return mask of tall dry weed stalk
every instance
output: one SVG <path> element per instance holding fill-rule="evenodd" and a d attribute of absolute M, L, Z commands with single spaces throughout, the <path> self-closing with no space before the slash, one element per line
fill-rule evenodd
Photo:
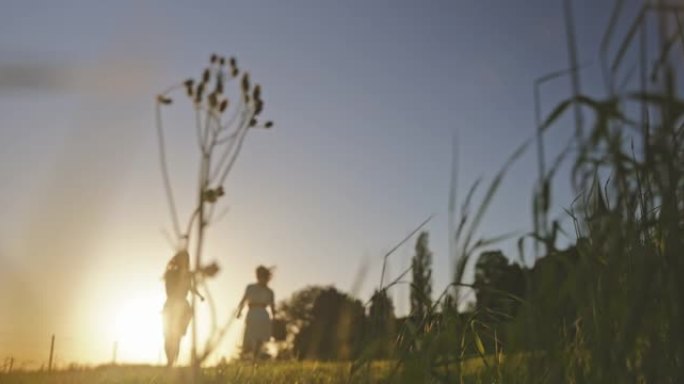
<path fill-rule="evenodd" d="M 248 133 L 255 129 L 270 129 L 273 125 L 272 121 L 261 121 L 264 105 L 260 85 L 252 83 L 249 73 L 241 71 L 235 58 L 212 55 L 209 64 L 198 79 L 189 79 L 168 89 L 156 97 L 156 121 L 160 154 L 160 162 L 172 225 L 174 245 L 180 250 L 194 245 L 192 269 L 196 287 L 200 287 L 207 298 L 211 314 L 211 330 L 201 349 L 197 333 L 197 321 L 192 320 L 192 348 L 191 355 L 194 383 L 200 380 L 199 368 L 216 348 L 232 323 L 233 315 L 219 327 L 213 298 L 205 282 L 207 277 L 214 274 L 218 268 L 217 263 L 206 263 L 203 259 L 203 251 L 208 227 L 222 217 L 217 210 L 227 189 L 227 179 L 242 149 Z M 171 179 L 174 171 L 168 168 L 162 111 L 179 99 L 189 102 L 194 112 L 197 150 L 200 161 L 195 205 L 184 226 L 181 226 Z M 198 305 L 196 295 L 192 295 L 192 305 L 193 319 L 197 319 Z"/>

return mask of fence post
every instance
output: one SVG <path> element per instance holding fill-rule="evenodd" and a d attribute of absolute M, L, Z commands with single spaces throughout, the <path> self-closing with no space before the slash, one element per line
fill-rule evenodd
<path fill-rule="evenodd" d="M 116 340 L 113 344 L 112 361 L 112 365 L 114 365 L 116 364 L 117 352 L 118 347 L 118 343 Z"/>
<path fill-rule="evenodd" d="M 51 342 L 49 358 L 48 371 L 49 372 L 53 371 L 52 370 L 53 355 L 54 351 L 55 335 L 53 334 L 51 338 Z"/>

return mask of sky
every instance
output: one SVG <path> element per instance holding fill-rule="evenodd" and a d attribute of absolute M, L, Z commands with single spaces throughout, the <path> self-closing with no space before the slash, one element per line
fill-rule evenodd
<path fill-rule="evenodd" d="M 55 334 L 58 364 L 110 362 L 117 341 L 117 361 L 155 363 L 162 361 L 159 313 L 164 302 L 161 274 L 174 251 L 162 233 L 171 229 L 159 166 L 154 121 L 154 96 L 171 85 L 200 74 L 212 52 L 233 57 L 262 86 L 266 117 L 275 121 L 274 129 L 252 131 L 226 187 L 228 215 L 209 230 L 205 259 L 218 261 L 223 270 L 210 285 L 221 322 L 228 318 L 259 264 L 277 266 L 272 286 L 279 300 L 308 285 L 334 285 L 367 300 L 379 280 L 383 255 L 429 215 L 435 215 L 427 226 L 434 255 L 434 292 L 441 292 L 453 274 L 453 258 L 449 255 L 448 202 L 455 141 L 458 163 L 457 193 L 460 200 L 478 176 L 490 181 L 516 147 L 534 135 L 533 81 L 544 74 L 568 67 L 562 2 L 544 0 L 512 1 L 271 1 L 174 1 L 62 2 L 2 1 L 0 19 L 0 208 L 0 359 L 13 356 L 27 366 L 41 366 L 47 359 L 50 335 Z M 531 193 L 537 172 L 532 147 L 509 171 L 481 229 L 483 235 L 530 232 Z M 183 219 L 193 205 L 198 153 L 182 102 L 165 118 L 171 171 Z M 574 0 L 579 61 L 589 67 L 582 75 L 588 90 L 600 90 L 597 64 L 600 40 L 613 3 L 608 1 Z M 570 93 L 566 77 L 543 87 L 542 110 L 547 113 Z M 389 257 L 388 279 L 410 265 L 412 241 Z M 550 152 L 559 149 L 572 132 L 569 118 L 547 137 Z M 559 176 L 555 212 L 572 201 L 568 175 Z M 241 330 L 235 325 L 216 356 L 232 356 Z M 408 311 L 408 292 L 403 286 L 392 292 L 399 313 Z M 638 1 L 628 2 L 627 20 Z M 510 258 L 514 246 L 503 244 Z"/>

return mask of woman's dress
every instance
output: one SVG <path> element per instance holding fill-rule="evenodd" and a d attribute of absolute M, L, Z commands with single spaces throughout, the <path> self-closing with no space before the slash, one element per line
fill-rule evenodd
<path fill-rule="evenodd" d="M 247 286 L 245 294 L 246 301 L 249 307 L 246 318 L 246 325 L 243 342 L 243 350 L 248 351 L 252 351 L 263 343 L 269 341 L 271 337 L 271 320 L 266 307 L 274 304 L 274 294 L 272 290 L 266 286 L 258 284 L 251 284 Z"/>

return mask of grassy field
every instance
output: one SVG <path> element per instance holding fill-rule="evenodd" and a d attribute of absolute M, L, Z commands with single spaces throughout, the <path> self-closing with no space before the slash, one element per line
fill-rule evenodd
<path fill-rule="evenodd" d="M 350 383 L 395 382 L 400 380 L 398 376 L 391 380 L 394 363 L 390 362 L 375 362 L 369 368 L 358 371 L 352 376 L 352 363 L 330 362 L 295 362 L 266 362 L 257 364 L 237 362 L 204 370 L 204 383 L 214 384 L 223 383 L 286 383 L 290 384 L 301 383 Z M 8 374 L 0 374 L 0 384 L 65 384 L 72 383 L 76 384 L 135 383 L 187 383 L 191 372 L 186 368 L 169 369 L 155 366 L 108 366 L 79 370 L 67 370 L 50 373 L 42 372 L 19 372 Z M 466 361 L 465 369 L 472 378 L 482 366 L 479 358 Z"/>
<path fill-rule="evenodd" d="M 241 362 L 228 364 L 222 367 L 206 369 L 203 373 L 205 383 L 341 383 L 349 381 L 351 364 L 347 363 L 283 362 L 253 364 Z M 24 383 L 28 384 L 49 383 L 84 383 L 93 384 L 116 383 L 187 383 L 190 376 L 190 370 L 186 368 L 167 369 L 163 367 L 149 366 L 114 366 L 82 370 L 71 370 L 54 372 L 50 374 L 43 372 L 29 372 L 0 375 L 0 383 Z M 388 364 L 381 364 L 373 368 L 374 376 L 355 382 L 372 381 L 379 381 L 388 373 Z"/>

